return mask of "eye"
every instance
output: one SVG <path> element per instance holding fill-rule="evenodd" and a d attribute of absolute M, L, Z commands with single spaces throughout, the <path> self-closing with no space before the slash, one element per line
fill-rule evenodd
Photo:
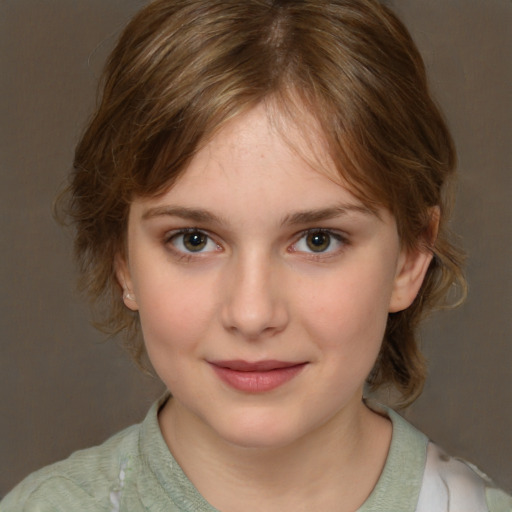
<path fill-rule="evenodd" d="M 310 253 L 322 253 L 337 251 L 345 242 L 344 238 L 340 235 L 331 231 L 320 229 L 315 229 L 304 232 L 297 242 L 293 246 L 294 251 Z"/>
<path fill-rule="evenodd" d="M 173 234 L 168 238 L 168 242 L 172 244 L 178 251 L 185 253 L 190 253 L 211 252 L 219 249 L 219 245 L 214 242 L 206 233 L 196 229 L 187 229 Z"/>

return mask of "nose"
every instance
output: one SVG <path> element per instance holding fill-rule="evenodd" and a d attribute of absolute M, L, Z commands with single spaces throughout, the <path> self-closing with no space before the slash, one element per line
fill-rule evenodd
<path fill-rule="evenodd" d="M 272 262 L 272 256 L 254 254 L 239 255 L 232 267 L 223 287 L 224 297 L 222 308 L 222 322 L 226 329 L 246 339 L 255 340 L 265 337 L 270 337 L 284 330 L 289 322 L 289 314 L 284 283 L 280 277 L 281 272 L 276 263 Z"/>

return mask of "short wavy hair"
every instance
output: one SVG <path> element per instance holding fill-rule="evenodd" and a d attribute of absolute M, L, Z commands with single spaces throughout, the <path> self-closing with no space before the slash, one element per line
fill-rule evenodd
<path fill-rule="evenodd" d="M 337 169 L 354 194 L 369 207 L 387 207 L 396 218 L 401 244 L 410 249 L 426 243 L 434 255 L 419 294 L 409 309 L 390 314 L 380 354 L 368 381 L 372 389 L 391 384 L 400 391 L 404 403 L 410 403 L 421 391 L 427 371 L 416 338 L 418 323 L 425 314 L 441 304 L 454 284 L 465 290 L 461 254 L 451 242 L 446 226 L 452 201 L 450 191 L 456 160 L 452 139 L 441 114 L 430 95 L 423 61 L 406 28 L 388 8 L 373 0 L 155 0 L 139 12 L 124 30 L 105 68 L 96 111 L 77 146 L 66 209 L 75 229 L 75 251 L 80 273 L 80 286 L 87 292 L 97 314 L 96 321 L 109 334 L 127 330 L 127 347 L 138 361 L 144 353 L 137 314 L 124 307 L 121 288 L 115 277 L 115 259 L 125 251 L 128 214 L 132 198 L 155 196 L 166 191 L 185 170 L 192 157 L 230 119 L 270 99 L 281 112 L 313 115 Z M 431 231 L 433 207 L 440 214 L 439 232 L 434 242 Z"/>

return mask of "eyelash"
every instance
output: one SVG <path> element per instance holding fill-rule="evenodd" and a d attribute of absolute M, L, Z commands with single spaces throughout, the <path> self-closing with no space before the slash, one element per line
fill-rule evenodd
<path fill-rule="evenodd" d="M 289 253 L 301 253 L 307 255 L 308 259 L 321 260 L 330 257 L 339 253 L 349 244 L 347 237 L 336 231 L 330 229 L 320 228 L 312 228 L 303 231 L 298 234 L 294 241 L 288 249 Z M 214 239 L 208 232 L 198 228 L 185 228 L 167 233 L 164 238 L 164 244 L 169 247 L 174 254 L 178 255 L 180 260 L 189 260 L 199 257 L 203 257 L 202 255 L 222 250 L 222 246 L 214 240 Z M 180 245 L 185 244 L 183 237 L 188 234 L 196 234 L 203 237 L 203 241 L 206 247 L 209 243 L 214 243 L 217 249 L 205 251 L 201 249 L 197 251 L 182 249 L 177 247 L 173 242 L 182 236 Z M 307 236 L 319 235 L 328 237 L 327 245 L 324 250 L 317 251 L 311 250 L 298 250 L 297 247 L 301 241 L 307 244 Z M 335 241 L 338 246 L 331 250 L 333 240 Z"/>
<path fill-rule="evenodd" d="M 349 243 L 349 241 L 346 236 L 341 234 L 340 232 L 329 229 L 321 228 L 311 228 L 300 233 L 296 241 L 292 245 L 289 250 L 291 252 L 301 252 L 307 255 L 307 257 L 311 259 L 320 260 L 334 256 L 340 253 Z M 296 246 L 302 241 L 306 242 L 307 236 L 320 235 L 329 237 L 328 243 L 324 250 L 318 251 L 310 250 L 312 251 L 301 251 L 296 249 Z M 332 244 L 334 240 L 338 246 L 332 249 Z"/>
<path fill-rule="evenodd" d="M 188 234 L 196 234 L 205 238 L 205 244 L 214 243 L 218 251 L 221 247 L 207 232 L 198 228 L 183 228 L 166 234 L 164 240 L 164 244 L 169 247 L 174 254 L 178 255 L 180 260 L 189 260 L 196 257 L 201 257 L 202 254 L 216 251 L 205 251 L 201 250 L 195 251 L 189 251 L 178 248 L 173 242 L 181 237 L 181 244 L 184 245 L 184 236 Z"/>

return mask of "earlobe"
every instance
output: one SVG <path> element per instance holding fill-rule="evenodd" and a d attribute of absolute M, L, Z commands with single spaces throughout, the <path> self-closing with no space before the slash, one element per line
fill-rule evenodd
<path fill-rule="evenodd" d="M 137 311 L 138 307 L 135 295 L 133 292 L 132 283 L 131 277 L 128 265 L 124 257 L 117 255 L 115 262 L 115 272 L 117 280 L 119 284 L 123 291 L 122 298 L 124 303 L 126 307 L 133 311 Z"/>
<path fill-rule="evenodd" d="M 123 295 L 123 299 L 126 305 L 127 300 L 128 301 L 130 301 L 136 304 L 136 300 L 134 294 L 126 290 L 124 290 Z"/>

